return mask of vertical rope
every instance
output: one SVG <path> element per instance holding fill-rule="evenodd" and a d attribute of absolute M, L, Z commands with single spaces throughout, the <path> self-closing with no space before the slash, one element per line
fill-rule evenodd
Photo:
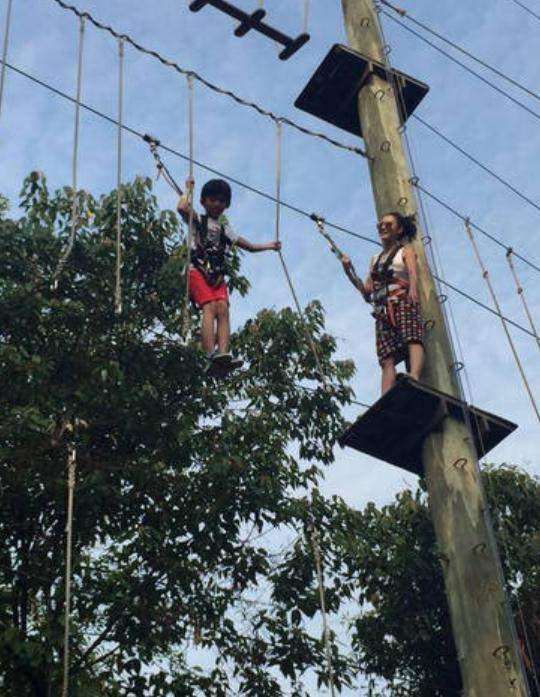
<path fill-rule="evenodd" d="M 182 324 L 182 330 L 185 342 L 187 342 L 191 324 L 190 303 L 190 274 L 191 258 L 193 235 L 194 204 L 193 197 L 194 192 L 193 179 L 194 137 L 194 84 L 192 74 L 187 74 L 188 100 L 189 147 L 189 175 L 190 185 L 187 191 L 189 206 L 189 214 L 187 243 L 186 266 L 185 293 Z"/>
<path fill-rule="evenodd" d="M 122 314 L 122 281 L 121 277 L 122 261 L 122 230 L 121 223 L 122 201 L 122 138 L 124 75 L 124 40 L 121 36 L 118 41 L 118 53 L 119 59 L 118 72 L 118 120 L 117 143 L 117 205 L 116 228 L 116 269 L 114 306 L 116 315 Z"/>
<path fill-rule="evenodd" d="M 311 527 L 311 539 L 318 580 L 318 586 L 320 603 L 323 626 L 323 635 L 327 664 L 328 678 L 331 696 L 335 697 L 334 678 L 332 663 L 332 657 L 330 637 L 325 600 L 324 585 L 324 581 L 318 531 L 314 525 Z"/>
<path fill-rule="evenodd" d="M 319 355 L 311 332 L 309 328 L 303 312 L 289 272 L 282 251 L 278 250 L 279 258 L 292 296 L 298 313 L 301 319 L 308 342 L 312 351 L 320 378 L 325 386 L 327 386 L 327 379 L 323 371 Z M 281 209 L 281 184 L 282 162 L 282 139 L 283 133 L 281 120 L 276 119 L 276 132 L 277 136 L 276 145 L 276 194 L 275 237 L 276 241 L 280 241 Z"/>
<path fill-rule="evenodd" d="M 85 19 L 81 16 L 79 28 L 79 44 L 75 109 L 74 140 L 72 162 L 72 198 L 71 221 L 71 231 L 67 246 L 60 258 L 52 279 L 52 284 L 54 290 L 58 285 L 58 280 L 71 253 L 77 232 L 78 222 L 77 170 L 79 142 L 80 108 L 81 98 L 83 54 L 84 41 Z"/>
<path fill-rule="evenodd" d="M 308 33 L 309 23 L 310 1 L 311 0 L 304 0 L 304 5 L 303 26 L 303 32 L 307 34 Z"/>
<path fill-rule="evenodd" d="M 2 66 L 0 74 L 0 117 L 1 115 L 6 69 L 6 66 L 11 20 L 12 0 L 8 0 L 6 18 L 2 56 Z"/>
<path fill-rule="evenodd" d="M 540 348 L 540 338 L 536 329 L 533 318 L 525 298 L 524 291 L 518 278 L 512 258 L 513 251 L 510 247 L 507 251 L 506 256 L 509 266 L 516 284 L 516 289 L 522 303 L 530 325 L 536 339 L 538 347 Z"/>
<path fill-rule="evenodd" d="M 68 454 L 68 498 L 66 532 L 66 558 L 65 581 L 65 608 L 63 662 L 63 676 L 62 697 L 68 697 L 69 675 L 69 645 L 71 610 L 71 585 L 72 563 L 72 540 L 73 518 L 73 504 L 75 483 L 76 461 L 76 450 L 74 446 L 71 446 Z"/>
<path fill-rule="evenodd" d="M 500 306 L 489 277 L 489 273 L 482 261 L 469 220 L 465 220 L 465 227 L 473 248 L 476 257 L 487 285 L 493 302 L 500 319 L 509 344 L 534 410 L 538 420 L 540 421 L 540 413 L 517 352 L 501 310 Z"/>
<path fill-rule="evenodd" d="M 282 122 L 278 119 L 276 122 L 276 193 L 275 234 L 276 241 L 279 241 L 280 237 L 281 211 L 281 182 L 282 160 L 282 151 L 283 129 Z"/>

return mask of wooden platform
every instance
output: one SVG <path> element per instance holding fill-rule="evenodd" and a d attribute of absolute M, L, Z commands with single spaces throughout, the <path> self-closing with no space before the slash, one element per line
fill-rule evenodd
<path fill-rule="evenodd" d="M 386 80 L 389 73 L 384 65 L 341 44 L 335 44 L 331 49 L 295 102 L 296 107 L 357 136 L 362 136 L 358 113 L 358 94 L 362 86 L 370 74 L 374 73 Z M 429 90 L 429 86 L 395 69 L 391 71 L 401 92 L 398 99 L 403 124 L 413 112 Z"/>
<path fill-rule="evenodd" d="M 455 398 L 406 377 L 401 377 L 393 388 L 389 391 L 351 425 L 338 441 L 341 447 L 348 446 L 418 475 L 423 476 L 422 456 L 422 445 L 427 434 L 436 429 L 446 414 L 463 421 L 468 417 L 479 457 L 484 456 L 517 428 L 516 424 L 467 404 Z"/>

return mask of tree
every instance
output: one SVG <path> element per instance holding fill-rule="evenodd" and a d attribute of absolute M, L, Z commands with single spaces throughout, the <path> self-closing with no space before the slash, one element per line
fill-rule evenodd
<path fill-rule="evenodd" d="M 341 517 L 342 535 L 334 560 L 335 574 L 356 590 L 353 595 L 363 609 L 352 623 L 353 642 L 357 651 L 362 671 L 385 685 L 384 695 L 399 697 L 450 697 L 461 694 L 462 685 L 445 596 L 441 564 L 427 506 L 426 493 L 423 487 L 414 492 L 406 490 L 397 496 L 395 502 L 380 509 L 370 503 L 362 513 L 343 509 L 335 518 Z M 506 466 L 485 468 L 483 478 L 501 552 L 504 575 L 533 695 L 538 695 L 538 669 L 540 662 L 540 481 L 515 467 Z"/>
<path fill-rule="evenodd" d="M 49 192 L 44 176 L 33 172 L 23 185 L 20 219 L 0 217 L 0 386 L 0 533 L 0 684 L 5 697 L 49 697 L 60 693 L 64 612 L 64 533 L 66 522 L 66 466 L 68 447 L 75 447 L 77 464 L 73 552 L 74 557 L 70 695 L 226 695 L 234 684 L 246 695 L 280 695 L 287 681 L 296 696 L 306 694 L 299 680 L 306 670 L 316 670 L 323 682 L 327 679 L 321 633 L 296 618 L 296 593 L 283 600 L 284 552 L 274 552 L 261 536 L 285 530 L 302 539 L 314 515 L 308 492 L 332 458 L 332 445 L 343 427 L 339 408 L 350 400 L 351 363 L 334 360 L 335 340 L 325 332 L 322 307 L 312 302 L 304 312 L 330 386 L 325 389 L 306 341 L 301 317 L 290 309 L 262 311 L 239 330 L 232 341 L 249 366 L 244 373 L 220 385 L 202 375 L 203 359 L 195 339 L 186 346 L 178 335 L 185 253 L 174 212 L 159 210 L 148 179 L 122 186 L 123 314 L 114 315 L 116 191 L 100 198 L 78 191 L 77 235 L 64 268 L 57 266 L 70 236 L 72 189 Z M 336 655 L 336 684 L 350 684 L 355 668 L 342 653 Z M 311 615 L 316 613 L 317 586 L 312 561 L 301 593 L 312 597 Z M 249 285 L 239 272 L 239 255 L 233 257 L 232 291 L 246 295 Z M 205 669 L 196 667 L 191 657 L 203 648 L 212 650 Z M 281 596 L 280 603 L 267 605 L 256 599 L 259 592 Z M 57 287 L 50 280 L 60 270 Z"/>

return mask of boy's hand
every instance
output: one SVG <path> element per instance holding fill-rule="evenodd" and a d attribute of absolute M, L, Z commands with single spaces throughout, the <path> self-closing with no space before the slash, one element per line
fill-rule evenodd
<path fill-rule="evenodd" d="M 280 251 L 282 247 L 282 245 L 281 241 L 277 240 L 275 240 L 269 244 L 269 249 L 275 251 Z"/>
<path fill-rule="evenodd" d="M 195 183 L 194 177 L 190 176 L 189 175 L 186 179 L 185 184 L 186 188 L 188 191 L 192 191 L 194 189 Z"/>

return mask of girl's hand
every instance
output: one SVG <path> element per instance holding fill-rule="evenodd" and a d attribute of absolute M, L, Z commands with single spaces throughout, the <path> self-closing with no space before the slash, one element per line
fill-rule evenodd
<path fill-rule="evenodd" d="M 418 289 L 415 285 L 411 285 L 409 289 L 409 298 L 413 303 L 418 304 L 419 302 L 419 296 Z"/>
<path fill-rule="evenodd" d="M 352 262 L 350 257 L 344 254 L 341 260 L 343 265 L 345 269 L 351 268 L 352 266 Z"/>

